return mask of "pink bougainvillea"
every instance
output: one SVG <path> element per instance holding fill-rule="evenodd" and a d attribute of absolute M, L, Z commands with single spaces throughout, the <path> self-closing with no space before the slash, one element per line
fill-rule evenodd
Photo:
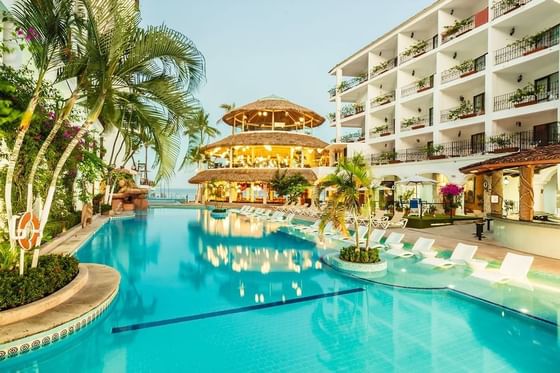
<path fill-rule="evenodd" d="M 440 189 L 440 193 L 445 196 L 449 197 L 453 197 L 458 196 L 462 194 L 464 189 L 463 187 L 452 183 L 448 183 Z"/>

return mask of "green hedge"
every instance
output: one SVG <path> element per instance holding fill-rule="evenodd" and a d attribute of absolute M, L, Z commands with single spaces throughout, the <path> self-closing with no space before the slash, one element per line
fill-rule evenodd
<path fill-rule="evenodd" d="M 374 249 L 370 248 L 366 250 L 364 249 L 358 249 L 354 246 L 350 246 L 340 250 L 339 258 L 342 260 L 355 263 L 376 263 L 380 262 L 379 250 L 375 247 Z"/>
<path fill-rule="evenodd" d="M 65 219 L 59 219 L 54 221 L 50 221 L 45 225 L 45 229 L 43 233 L 43 237 L 42 242 L 46 242 L 54 238 L 63 232 L 81 223 L 81 211 L 77 211 L 68 215 L 63 218 Z"/>
<path fill-rule="evenodd" d="M 33 269 L 28 266 L 26 273 L 21 277 L 17 271 L 0 271 L 0 311 L 16 307 L 30 303 L 45 297 L 55 292 L 63 287 L 73 280 L 78 273 L 78 260 L 71 256 L 49 255 L 40 256 L 38 267 Z"/>

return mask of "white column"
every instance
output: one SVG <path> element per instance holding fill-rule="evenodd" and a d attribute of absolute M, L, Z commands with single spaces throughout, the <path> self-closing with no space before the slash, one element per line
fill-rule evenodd
<path fill-rule="evenodd" d="M 21 52 L 14 38 L 13 34 L 15 30 L 15 25 L 11 22 L 4 22 L 3 39 L 5 46 L 12 51 L 9 53 L 5 53 L 2 57 L 3 63 L 11 67 L 16 68 L 20 67 L 21 63 Z"/>
<path fill-rule="evenodd" d="M 535 212 L 541 212 L 545 210 L 544 205 L 544 190 L 545 184 L 543 183 L 535 182 L 535 180 L 534 179 L 533 187 L 534 199 L 533 208 Z"/>
<path fill-rule="evenodd" d="M 341 134 L 341 115 L 342 103 L 340 95 L 339 95 L 337 91 L 335 98 L 336 104 L 336 142 L 338 143 L 340 142 Z M 341 70 L 340 68 L 336 70 L 336 88 L 342 81 L 342 68 Z"/>

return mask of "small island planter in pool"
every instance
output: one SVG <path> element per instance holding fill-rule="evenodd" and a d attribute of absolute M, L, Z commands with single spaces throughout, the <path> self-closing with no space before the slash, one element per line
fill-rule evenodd
<path fill-rule="evenodd" d="M 375 263 L 356 263 L 343 260 L 339 258 L 339 254 L 334 254 L 328 255 L 325 258 L 328 264 L 330 264 L 337 269 L 343 271 L 355 272 L 368 273 L 379 272 L 383 272 L 387 270 L 387 262 L 383 260 L 379 262 Z"/>
<path fill-rule="evenodd" d="M 210 214 L 211 214 L 211 217 L 215 219 L 224 219 L 226 218 L 228 214 L 226 209 L 213 209 Z"/>

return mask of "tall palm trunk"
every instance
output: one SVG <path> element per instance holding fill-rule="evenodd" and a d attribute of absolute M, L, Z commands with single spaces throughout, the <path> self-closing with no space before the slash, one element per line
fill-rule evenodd
<path fill-rule="evenodd" d="M 35 158 L 28 178 L 27 189 L 27 211 L 31 211 L 33 202 L 33 184 L 38 167 L 42 161 L 50 145 L 65 121 L 70 115 L 78 99 L 80 90 L 77 87 L 71 94 L 59 116 L 56 120 L 49 134 L 42 144 Z"/>
<path fill-rule="evenodd" d="M 105 100 L 105 95 L 101 94 L 88 117 L 78 132 L 70 142 L 62 154 L 55 168 L 47 194 L 44 206 L 41 214 L 40 229 L 41 233 L 37 247 L 40 245 L 43 231 L 48 220 L 52 203 L 56 189 L 58 179 L 66 162 L 75 148 L 83 137 L 91 128 L 99 117 L 102 108 Z"/>
<path fill-rule="evenodd" d="M 27 131 L 31 123 L 34 113 L 39 101 L 42 84 L 44 79 L 45 71 L 41 71 L 38 77 L 33 95 L 22 117 L 19 130 L 13 147 L 10 153 L 9 161 L 6 174 L 5 189 L 5 205 L 7 221 L 8 221 L 9 232 L 13 232 L 15 231 L 12 226 L 13 209 L 12 202 L 12 187 L 15 169 L 18 161 L 20 151 Z M 10 242 L 12 247 L 15 247 L 15 242 L 10 234 Z"/>

